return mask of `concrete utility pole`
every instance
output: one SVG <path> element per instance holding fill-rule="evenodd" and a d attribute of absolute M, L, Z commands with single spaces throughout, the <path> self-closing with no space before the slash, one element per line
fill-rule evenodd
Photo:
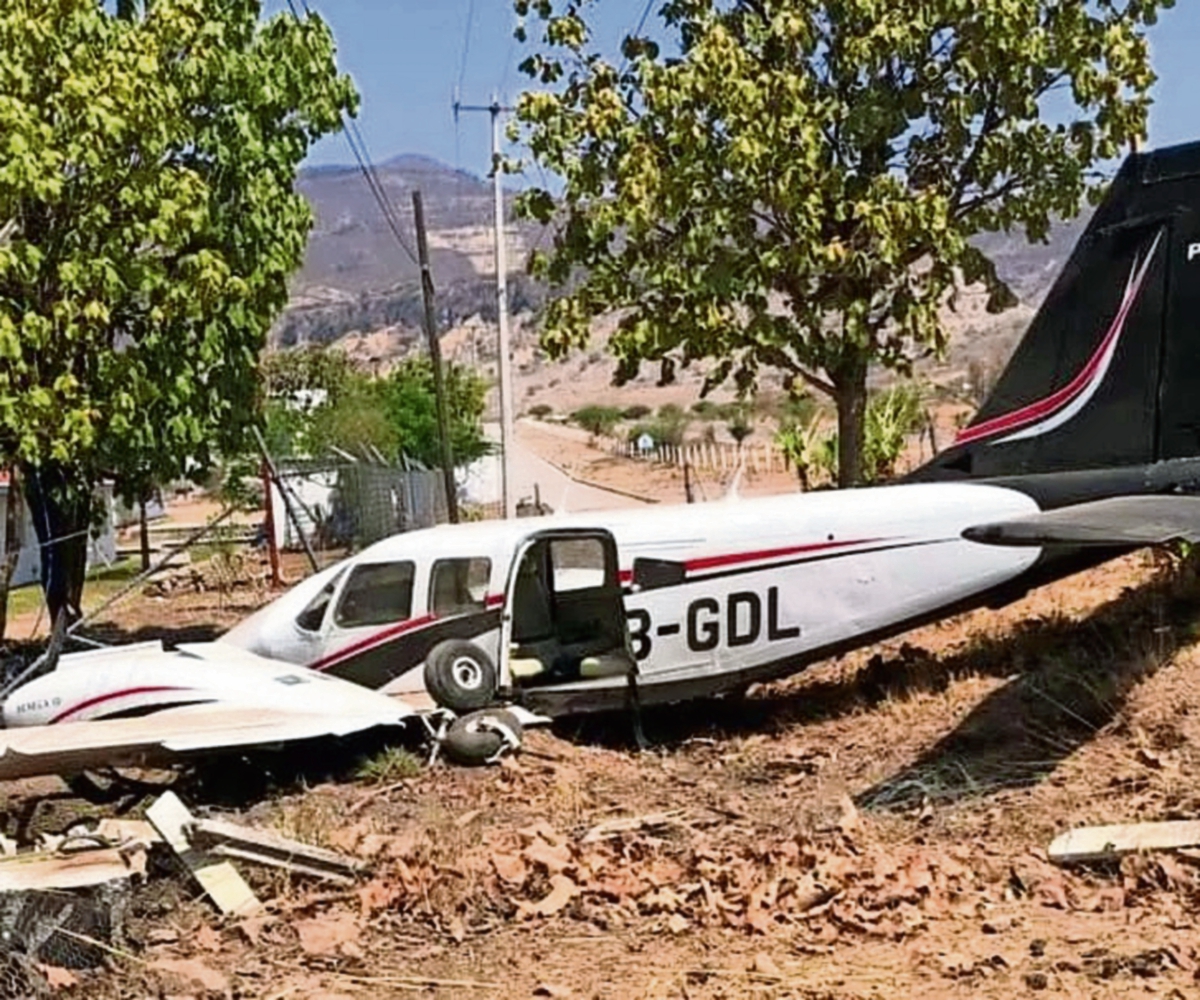
<path fill-rule="evenodd" d="M 501 420 L 501 485 L 505 518 L 515 518 L 517 499 L 511 472 L 511 450 L 514 439 L 514 410 L 515 402 L 511 371 L 512 363 L 508 317 L 506 249 L 504 235 L 504 210 L 501 163 L 501 115 L 514 109 L 500 105 L 496 98 L 490 105 L 464 105 L 454 101 L 453 107 L 456 118 L 460 111 L 485 111 L 491 114 L 492 136 L 492 175 L 494 190 L 494 228 L 497 306 L 499 334 L 498 351 L 498 374 Z"/>
<path fill-rule="evenodd" d="M 425 314 L 425 323 L 428 345 L 433 372 L 438 425 L 439 441 L 449 522 L 455 525 L 459 520 L 453 459 L 443 367 L 435 313 L 434 289 L 430 266 L 422 197 L 420 190 L 413 190 L 412 195 Z"/>

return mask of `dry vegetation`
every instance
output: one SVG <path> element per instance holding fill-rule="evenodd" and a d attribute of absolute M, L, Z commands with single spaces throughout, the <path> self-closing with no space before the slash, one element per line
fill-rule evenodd
<path fill-rule="evenodd" d="M 178 881 L 154 881 L 135 902 L 124 956 L 105 974 L 86 974 L 74 994 L 101 997 L 163 995 L 266 997 L 532 996 L 701 998 L 1076 995 L 1193 994 L 1194 922 L 1200 883 L 1195 860 L 1181 855 L 1132 859 L 1119 867 L 1063 872 L 1048 864 L 1043 849 L 1053 835 L 1080 823 L 1194 816 L 1200 801 L 1192 780 L 1200 737 L 1199 653 L 1192 640 L 1200 599 L 1193 566 L 1135 555 L 1045 589 L 1002 611 L 967 614 L 731 701 L 656 713 L 647 722 L 656 748 L 637 755 L 621 719 L 592 720 L 530 735 L 527 752 L 499 768 L 471 771 L 439 766 L 413 775 L 409 758 L 338 753 L 300 763 L 305 776 L 259 799 L 259 783 L 198 772 L 177 785 L 194 804 L 242 805 L 249 819 L 372 860 L 373 874 L 353 889 L 335 891 L 248 870 L 271 912 L 265 920 L 224 925 Z M 70 800 L 12 798 L 9 825 L 24 808 L 41 825 L 68 822 Z"/>

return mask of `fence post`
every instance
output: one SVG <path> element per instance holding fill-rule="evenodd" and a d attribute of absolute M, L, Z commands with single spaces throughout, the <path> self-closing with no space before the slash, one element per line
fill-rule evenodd
<path fill-rule="evenodd" d="M 261 473 L 264 501 L 264 520 L 263 524 L 266 540 L 270 570 L 271 588 L 276 589 L 282 587 L 282 578 L 280 568 L 280 562 L 273 507 L 272 484 L 268 465 L 264 457 L 261 463 Z"/>

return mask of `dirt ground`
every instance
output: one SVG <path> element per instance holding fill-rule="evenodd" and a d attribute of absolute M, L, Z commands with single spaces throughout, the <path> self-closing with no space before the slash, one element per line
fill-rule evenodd
<path fill-rule="evenodd" d="M 1200 761 L 1200 584 L 1191 565 L 1139 553 L 1088 571 L 997 611 L 974 611 L 828 663 L 744 697 L 650 713 L 651 750 L 637 752 L 626 719 L 602 718 L 529 733 L 523 753 L 493 769 L 423 768 L 398 753 L 374 755 L 371 777 L 358 777 L 361 749 L 328 748 L 264 775 L 258 761 L 180 773 L 174 787 L 197 812 L 212 809 L 363 858 L 371 869 L 355 886 L 332 887 L 242 867 L 268 908 L 265 918 L 223 922 L 184 880 L 159 875 L 134 896 L 124 939 L 105 970 L 75 973 L 61 995 L 95 997 L 389 998 L 393 997 L 824 998 L 1197 995 L 1200 852 L 1151 855 L 1079 871 L 1050 865 L 1045 849 L 1054 836 L 1080 824 L 1193 817 L 1200 806 L 1193 776 Z M 119 604 L 105 626 L 113 638 L 212 636 L 270 595 L 250 587 Z M 2 832 L 64 828 L 86 808 L 54 781 L 5 788 Z M 595 481 L 607 474 L 586 441 L 558 434 L 541 452 Z M 619 469 L 621 479 L 670 497 L 672 470 Z M 109 809 L 136 816 L 149 800 L 134 796 Z"/>
<path fill-rule="evenodd" d="M 654 713 L 647 722 L 653 749 L 638 754 L 623 721 L 611 718 L 529 735 L 526 752 L 496 769 L 466 770 L 445 766 L 354 780 L 349 760 L 322 760 L 336 774 L 240 801 L 244 819 L 365 858 L 373 869 L 357 886 L 334 890 L 245 869 L 270 910 L 263 920 L 225 922 L 173 881 L 170 901 L 142 905 L 111 972 L 79 974 L 86 996 L 388 997 L 533 996 L 603 998 L 1075 996 L 1195 995 L 1197 860 L 1185 854 L 1132 859 L 1116 867 L 1064 872 L 1046 862 L 1051 837 L 1079 824 L 1194 816 L 1200 799 L 1192 780 L 1200 731 L 1199 658 L 1191 639 L 1200 599 L 1194 578 L 1135 555 L 1032 595 L 1007 609 L 968 614 L 750 693 L 746 699 Z M 194 807 L 231 807 L 209 778 L 185 774 L 176 787 Z M 65 823 L 72 802 L 49 796 L 7 810 L 56 810 Z"/>

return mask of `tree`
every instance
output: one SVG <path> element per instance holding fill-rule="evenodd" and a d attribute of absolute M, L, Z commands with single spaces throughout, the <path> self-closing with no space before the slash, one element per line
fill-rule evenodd
<path fill-rule="evenodd" d="M 707 389 L 733 378 L 742 394 L 751 391 L 763 366 L 783 371 L 789 385 L 807 384 L 835 400 L 839 427 L 839 482 L 859 482 L 868 369 L 874 364 L 907 373 L 916 357 L 943 351 L 947 338 L 939 313 L 968 284 L 984 282 L 993 312 L 1012 304 L 1012 294 L 971 238 L 981 232 L 1021 230 L 1032 240 L 1044 239 L 1053 219 L 1074 216 L 1103 183 L 1103 165 L 1145 132 L 1152 74 L 1144 30 L 1172 0 L 744 0 L 667 0 L 661 8 L 665 48 L 646 38 L 626 38 L 620 68 L 591 51 L 583 0 L 518 0 L 519 36 L 538 45 L 522 66 L 538 85 L 521 96 L 513 136 L 523 138 L 536 162 L 561 178 L 561 196 L 534 186 L 518 200 L 521 214 L 557 226 L 552 248 L 531 255 L 530 271 L 551 285 L 542 344 L 556 355 L 584 342 L 592 319 L 610 311 L 621 317 L 612 341 L 619 382 L 633 377 L 642 361 L 659 361 L 668 380 L 677 366 L 708 358 Z"/>
<path fill-rule="evenodd" d="M 571 416 L 575 423 L 592 434 L 605 436 L 610 435 L 622 418 L 622 412 L 619 408 L 592 404 L 575 411 Z"/>
<path fill-rule="evenodd" d="M 115 15 L 95 0 L 27 0 L 0 7 L 0 219 L 13 223 L 7 241 L 0 240 L 0 460 L 20 467 L 43 554 L 43 580 L 51 613 L 78 614 L 96 483 L 110 477 L 125 498 L 136 501 L 150 482 L 204 475 L 219 454 L 239 452 L 258 413 L 257 361 L 270 323 L 287 301 L 286 279 L 301 261 L 312 214 L 293 186 L 297 169 L 313 140 L 340 128 L 341 116 L 357 106 L 353 85 L 336 71 L 332 36 L 318 17 L 259 20 L 259 0 L 147 0 L 145 7 L 123 0 Z"/>
<path fill-rule="evenodd" d="M 428 467 L 441 467 L 432 366 L 428 357 L 423 355 L 405 360 L 384 377 L 376 378 L 358 369 L 344 354 L 315 347 L 268 354 L 262 362 L 263 381 L 268 395 L 266 445 L 278 457 L 322 456 L 337 448 L 356 455 L 377 451 L 388 461 L 399 461 L 401 454 Z M 481 431 L 487 385 L 473 370 L 448 363 L 444 367 L 452 449 L 457 465 L 468 464 L 489 453 L 491 446 Z"/>
<path fill-rule="evenodd" d="M 437 414 L 432 363 L 427 355 L 420 355 L 406 360 L 390 372 L 382 382 L 382 395 L 388 417 L 397 432 L 398 451 L 430 468 L 442 466 L 437 424 Z M 466 465 L 491 452 L 492 446 L 483 436 L 481 422 L 485 406 L 487 383 L 473 370 L 457 364 L 444 364 L 444 382 L 447 404 L 450 415 L 450 438 L 455 464 Z"/>

